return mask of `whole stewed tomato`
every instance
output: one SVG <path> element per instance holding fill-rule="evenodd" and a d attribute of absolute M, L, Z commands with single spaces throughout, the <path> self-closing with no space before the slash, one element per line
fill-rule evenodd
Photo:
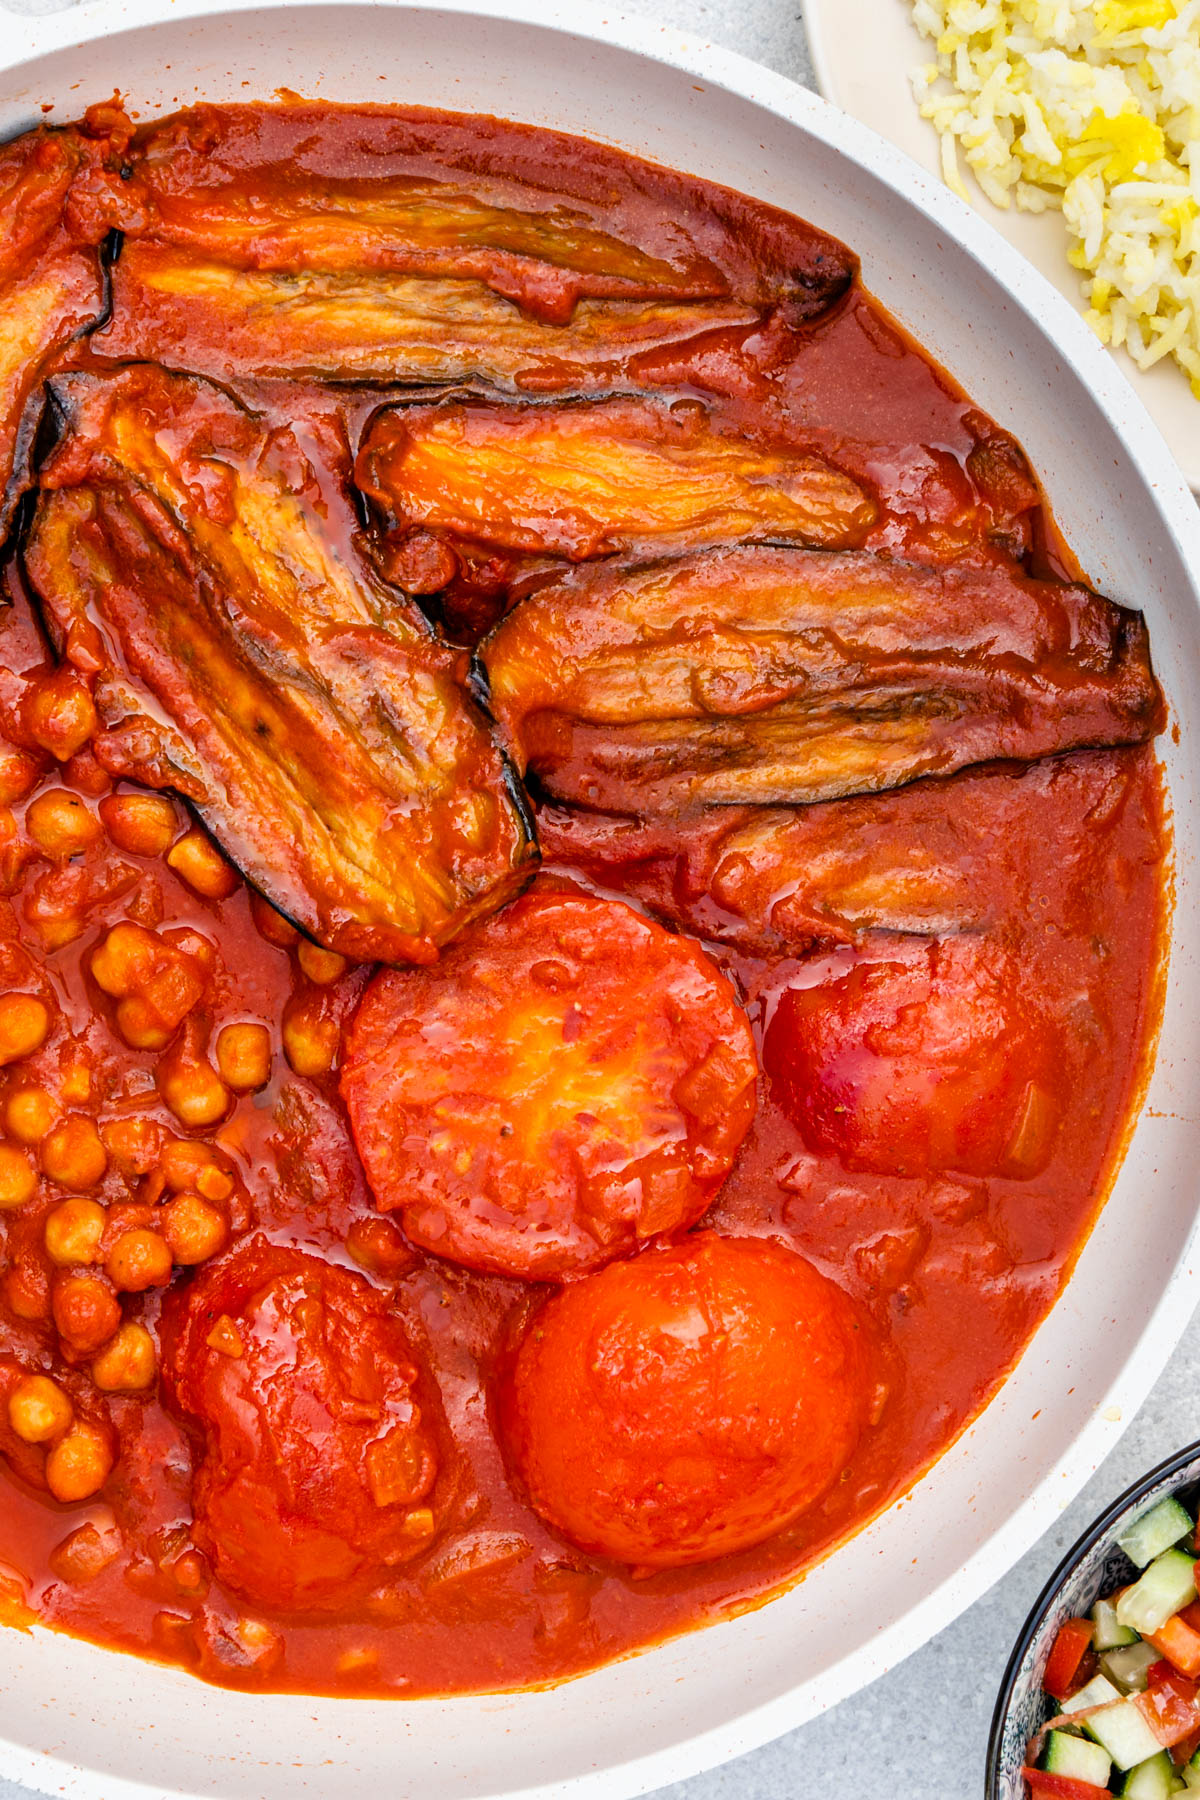
<path fill-rule="evenodd" d="M 372 981 L 354 1021 L 341 1082 L 356 1140 L 379 1208 L 398 1211 L 410 1239 L 468 1267 L 550 1280 L 628 1254 L 646 1239 L 695 1223 L 719 1187 L 754 1114 L 757 1061 L 748 1021 L 730 984 L 696 942 L 677 937 L 623 904 L 570 890 L 543 887 L 473 929 L 431 969 L 383 972 Z"/>
<path fill-rule="evenodd" d="M 1024 1000 L 1020 968 L 1003 949 L 985 937 L 965 934 L 957 938 L 905 945 L 900 939 L 882 959 L 861 961 L 833 980 L 786 989 L 780 997 L 764 1040 L 764 1061 L 778 1098 L 814 1150 L 838 1156 L 851 1168 L 908 1176 L 949 1170 L 976 1175 L 1003 1173 L 1020 1176 L 1038 1172 L 1049 1155 L 1059 1112 L 1046 1077 L 1053 1051 L 1044 1028 Z"/>
<path fill-rule="evenodd" d="M 396 1564 L 427 1547 L 437 1525 L 433 1496 L 439 1467 L 431 1389 L 385 1296 L 362 1277 L 305 1252 L 255 1237 L 170 1297 L 164 1310 L 162 1334 L 164 1395 L 201 1443 L 193 1485 L 194 1538 L 227 1586 L 267 1607 L 290 1611 L 347 1607 Z"/>
<path fill-rule="evenodd" d="M 871 1357 L 861 1322 L 847 1297 L 799 1255 L 772 1242 L 725 1238 L 706 1231 L 673 1246 L 653 1249 L 562 1289 L 533 1316 L 501 1394 L 500 1413 L 507 1447 L 538 1513 L 583 1549 L 636 1565 L 665 1567 L 713 1558 L 757 1544 L 812 1505 L 846 1467 L 867 1415 Z"/>

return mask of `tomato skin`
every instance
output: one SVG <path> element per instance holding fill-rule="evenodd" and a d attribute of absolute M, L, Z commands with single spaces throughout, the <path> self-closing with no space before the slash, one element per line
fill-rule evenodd
<path fill-rule="evenodd" d="M 798 1254 L 770 1241 L 724 1238 L 706 1231 L 670 1247 L 652 1249 L 562 1289 L 532 1318 L 501 1394 L 500 1415 L 505 1444 L 537 1512 L 585 1550 L 635 1565 L 665 1567 L 705 1560 L 746 1548 L 774 1534 L 812 1504 L 846 1466 L 866 1421 L 869 1355 L 855 1310 L 846 1296 Z"/>
<path fill-rule="evenodd" d="M 284 1611 L 343 1610 L 379 1579 L 384 1568 L 426 1548 L 433 1533 L 431 1496 L 438 1473 L 438 1449 L 432 1425 L 438 1409 L 431 1384 L 419 1369 L 386 1297 L 361 1277 L 308 1254 L 255 1236 L 169 1298 L 162 1313 L 163 1394 L 201 1444 L 193 1481 L 194 1538 L 226 1586 L 265 1607 Z"/>
<path fill-rule="evenodd" d="M 781 994 L 766 1034 L 763 1059 L 778 1098 L 813 1150 L 838 1157 L 850 1169 L 911 1176 L 950 1171 L 971 1175 L 1037 1173 L 1049 1156 L 1058 1110 L 1047 1085 L 1048 1048 L 1036 1022 L 1021 1004 L 1019 970 L 1009 955 L 981 934 L 954 938 L 910 945 L 897 942 L 886 959 L 857 961 L 845 974 L 816 986 L 788 988 Z M 1021 1127 L 1032 1103 L 1038 1121 L 1030 1142 Z"/>
<path fill-rule="evenodd" d="M 1108 1795 L 1109 1789 L 1038 1769 L 1026 1768 L 1022 1772 L 1034 1800 L 1096 1800 L 1096 1796 Z"/>
<path fill-rule="evenodd" d="M 700 1217 L 723 1180 L 755 1113 L 757 1062 L 750 1026 L 731 985 L 697 944 L 670 933 L 624 904 L 545 884 L 465 935 L 433 970 L 383 971 L 370 983 L 352 1027 L 341 1084 L 356 1142 L 380 1210 L 398 1210 L 410 1240 L 471 1268 L 538 1280 L 556 1280 L 629 1253 L 649 1238 L 688 1227 Z"/>
<path fill-rule="evenodd" d="M 1090 1647 L 1094 1633 L 1092 1620 L 1084 1618 L 1066 1619 L 1060 1628 L 1046 1663 L 1042 1684 L 1046 1692 L 1059 1701 L 1067 1700 L 1080 1684 L 1079 1677 L 1080 1666 Z"/>
<path fill-rule="evenodd" d="M 1200 1725 L 1200 1689 L 1165 1660 L 1150 1666 L 1145 1691 L 1132 1696 L 1132 1701 L 1159 1742 L 1165 1747 L 1171 1747 L 1189 1737 Z"/>

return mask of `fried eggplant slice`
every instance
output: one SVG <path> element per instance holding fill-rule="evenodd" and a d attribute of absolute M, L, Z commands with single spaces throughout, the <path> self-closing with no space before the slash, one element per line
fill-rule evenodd
<path fill-rule="evenodd" d="M 393 536 L 405 527 L 515 555 L 550 555 L 580 562 L 624 551 L 696 548 L 743 539 L 839 546 L 858 544 L 876 518 L 876 504 L 859 484 L 824 460 L 718 433 L 699 404 L 623 396 L 568 404 L 504 405 L 469 398 L 387 408 L 375 415 L 355 465 L 357 485 L 393 520 Z"/>
<path fill-rule="evenodd" d="M 550 804 L 539 812 L 539 838 L 548 867 L 558 862 L 694 935 L 760 955 L 806 954 L 816 946 L 854 943 L 870 931 L 934 937 L 994 928 L 1000 920 L 1035 915 L 1038 877 L 1029 846 L 1044 839 L 1048 821 L 1066 816 L 1090 821 L 1073 857 L 1073 878 L 1082 894 L 1136 783 L 1138 749 L 1126 748 L 968 769 L 948 778 L 928 778 L 888 792 L 796 807 L 713 808 L 683 819 L 634 820 Z"/>
<path fill-rule="evenodd" d="M 756 305 L 781 304 L 800 320 L 818 315 L 848 291 L 857 267 L 844 246 L 770 207 L 718 190 L 582 140 L 487 120 L 441 118 L 432 140 L 428 115 L 416 109 L 342 108 L 291 103 L 275 107 L 202 107 L 145 128 L 132 147 L 126 230 L 230 267 L 293 273 L 385 273 L 479 281 L 547 322 L 565 324 L 578 300 L 589 298 L 704 300 L 730 295 Z"/>
<path fill-rule="evenodd" d="M 750 324 L 758 315 L 736 299 L 719 298 L 689 303 L 670 298 L 580 300 L 567 323 L 547 325 L 479 281 L 415 277 L 385 270 L 375 272 L 242 270 L 171 246 L 128 240 L 113 270 L 113 318 L 95 340 L 97 348 L 118 360 L 153 356 L 208 374 L 414 385 L 479 381 L 496 388 L 585 391 L 619 384 L 630 357 L 718 328 Z"/>
<path fill-rule="evenodd" d="M 357 554 L 355 521 L 341 479 L 347 458 L 333 414 L 272 431 L 222 391 L 199 380 L 139 365 L 110 378 L 75 374 L 54 384 L 67 432 L 47 466 L 25 560 L 62 654 L 94 677 L 102 729 L 92 747 L 111 773 L 176 790 L 191 802 L 229 855 L 272 902 L 321 943 L 358 959 L 424 963 L 469 920 L 492 911 L 522 887 L 536 852 L 522 799 L 504 757 L 460 684 L 461 661 L 405 602 L 373 578 Z"/>
<path fill-rule="evenodd" d="M 0 540 L 8 529 L 15 505 L 28 480 L 30 453 L 41 409 L 32 402 L 52 354 L 97 320 L 104 306 L 104 286 L 96 245 L 83 240 L 67 216 L 72 184 L 87 159 L 88 147 L 76 131 L 32 131 L 0 147 Z"/>
<path fill-rule="evenodd" d="M 657 815 L 704 804 L 803 804 L 889 788 L 991 759 L 1026 760 L 1074 748 L 1142 742 L 1162 728 L 1165 708 L 1151 669 L 1143 619 L 1080 586 L 1034 581 L 1004 569 L 930 568 L 859 552 L 833 554 L 768 547 L 740 547 L 655 563 L 574 570 L 519 604 L 482 646 L 493 708 L 520 766 L 550 797 L 602 811 Z"/>

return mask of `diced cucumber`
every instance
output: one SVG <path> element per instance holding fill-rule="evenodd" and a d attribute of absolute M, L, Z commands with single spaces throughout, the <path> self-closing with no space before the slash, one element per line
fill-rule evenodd
<path fill-rule="evenodd" d="M 1091 1614 L 1094 1626 L 1093 1649 L 1100 1652 L 1132 1644 L 1137 1641 L 1137 1634 L 1130 1628 L 1118 1623 L 1114 1601 L 1102 1598 L 1096 1602 Z"/>
<path fill-rule="evenodd" d="M 1168 1497 L 1159 1502 L 1122 1534 L 1118 1539 L 1119 1546 L 1138 1568 L 1144 1568 L 1163 1552 L 1175 1545 L 1194 1528 L 1194 1521 L 1176 1499 Z"/>
<path fill-rule="evenodd" d="M 1161 1660 L 1160 1654 L 1152 1645 L 1138 1641 L 1130 1645 L 1104 1653 L 1100 1660 L 1101 1671 L 1114 1683 L 1122 1694 L 1145 1691 L 1147 1672 L 1155 1662 Z"/>
<path fill-rule="evenodd" d="M 1119 1770 L 1127 1770 L 1157 1755 L 1161 1747 L 1141 1713 L 1131 1700 L 1118 1700 L 1081 1721 L 1086 1732 L 1104 1747 Z"/>
<path fill-rule="evenodd" d="M 1061 1712 L 1072 1713 L 1088 1708 L 1107 1704 L 1122 1698 L 1120 1690 L 1102 1674 L 1096 1676 L 1083 1688 L 1067 1700 L 1061 1703 Z"/>
<path fill-rule="evenodd" d="M 1107 1786 L 1111 1770 L 1111 1759 L 1107 1751 L 1097 1743 L 1061 1730 L 1053 1730 L 1047 1735 L 1042 1766 L 1049 1772 L 1103 1788 Z"/>
<path fill-rule="evenodd" d="M 1200 1750 L 1198 1750 L 1184 1767 L 1179 1771 L 1187 1791 L 1200 1791 Z"/>
<path fill-rule="evenodd" d="M 1161 1749 L 1155 1756 L 1136 1766 L 1128 1772 L 1119 1791 L 1128 1800 L 1166 1800 L 1183 1790 L 1184 1784 L 1177 1776 L 1169 1754 Z"/>
<path fill-rule="evenodd" d="M 1194 1561 L 1178 1550 L 1167 1550 L 1153 1561 L 1135 1584 L 1123 1593 L 1117 1603 L 1117 1620 L 1145 1637 L 1158 1631 L 1166 1621 L 1196 1598 Z"/>

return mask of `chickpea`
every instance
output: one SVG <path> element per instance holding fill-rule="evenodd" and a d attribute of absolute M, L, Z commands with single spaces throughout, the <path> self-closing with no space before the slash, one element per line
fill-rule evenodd
<path fill-rule="evenodd" d="M 252 893 L 250 897 L 251 916 L 257 930 L 266 941 L 279 948 L 289 948 L 300 940 L 300 932 L 283 915 L 258 893 Z"/>
<path fill-rule="evenodd" d="M 176 1139 L 167 1144 L 161 1158 L 161 1169 L 164 1185 L 175 1193 L 193 1190 L 210 1200 L 225 1200 L 234 1192 L 233 1178 L 218 1164 L 210 1147 L 192 1140 Z"/>
<path fill-rule="evenodd" d="M 85 1115 L 73 1112 L 45 1138 L 41 1147 L 42 1167 L 47 1177 L 61 1186 L 78 1191 L 86 1191 L 98 1185 L 107 1171 L 108 1157 L 94 1121 Z"/>
<path fill-rule="evenodd" d="M 24 1442 L 30 1444 L 48 1443 L 60 1437 L 70 1428 L 75 1416 L 71 1400 L 57 1383 L 44 1375 L 33 1375 L 22 1380 L 11 1394 L 8 1407 L 9 1422 L 14 1433 Z"/>
<path fill-rule="evenodd" d="M 26 1204 L 36 1193 L 38 1183 L 37 1174 L 26 1153 L 15 1145 L 0 1142 L 0 1212 L 13 1211 Z"/>
<path fill-rule="evenodd" d="M 128 853 L 149 857 L 163 857 L 171 846 L 177 831 L 176 809 L 168 799 L 155 795 L 134 793 L 111 795 L 102 801 L 99 808 L 100 817 L 111 840 L 120 849 Z"/>
<path fill-rule="evenodd" d="M 173 1262 L 170 1246 L 159 1232 L 143 1228 L 134 1228 L 121 1233 L 109 1252 L 104 1266 L 116 1290 L 126 1292 L 142 1292 L 151 1287 L 167 1285 L 171 1278 Z"/>
<path fill-rule="evenodd" d="M 212 842 L 201 830 L 191 830 L 179 839 L 167 855 L 167 864 L 197 893 L 203 897 L 217 900 L 229 897 L 237 888 L 240 879 Z"/>
<path fill-rule="evenodd" d="M 260 1024 L 229 1024 L 221 1029 L 216 1040 L 216 1052 L 218 1067 L 225 1083 L 237 1093 L 255 1092 L 266 1086 L 270 1078 L 272 1055 L 270 1035 L 266 1027 Z"/>
<path fill-rule="evenodd" d="M 101 825 L 79 796 L 66 789 L 51 789 L 40 794 L 31 802 L 26 814 L 26 827 L 32 839 L 45 854 L 55 860 L 64 860 L 83 852 L 98 840 L 102 834 Z"/>
<path fill-rule="evenodd" d="M 111 792 L 113 784 L 112 778 L 99 762 L 89 744 L 70 758 L 64 767 L 63 773 L 70 784 L 93 798 L 98 798 Z"/>
<path fill-rule="evenodd" d="M 49 1032 L 51 1019 L 49 1007 L 38 997 L 20 992 L 11 992 L 0 996 L 0 1065 L 5 1065 L 33 1054 L 43 1045 Z"/>
<path fill-rule="evenodd" d="M 136 1116 L 107 1122 L 100 1127 L 100 1135 L 112 1163 L 125 1178 L 145 1176 L 156 1166 L 162 1153 L 164 1130 L 155 1120 Z"/>
<path fill-rule="evenodd" d="M 58 1267 L 86 1266 L 102 1261 L 101 1244 L 107 1221 L 107 1210 L 94 1200 L 76 1198 L 62 1203 L 49 1213 L 44 1223 L 44 1242 L 47 1253 Z"/>
<path fill-rule="evenodd" d="M 7 743 L 0 743 L 0 805 L 10 806 L 24 799 L 35 788 L 41 772 L 41 766 L 37 758 L 27 752 Z"/>
<path fill-rule="evenodd" d="M 16 1088 L 10 1093 L 5 1104 L 5 1122 L 9 1135 L 25 1145 L 39 1145 L 61 1116 L 61 1109 L 55 1097 L 47 1089 L 33 1085 Z"/>
<path fill-rule="evenodd" d="M 202 1059 L 186 1060 L 179 1058 L 169 1067 L 159 1072 L 160 1091 L 169 1109 L 181 1123 L 190 1128 L 200 1128 L 218 1123 L 228 1111 L 232 1100 L 230 1092 L 210 1065 Z"/>
<path fill-rule="evenodd" d="M 122 921 L 110 929 L 103 943 L 92 952 L 90 963 L 92 978 L 103 991 L 113 997 L 123 997 L 134 991 L 153 966 L 157 940 L 142 927 Z"/>
<path fill-rule="evenodd" d="M 229 1226 L 223 1214 L 194 1193 L 184 1192 L 175 1197 L 162 1210 L 159 1227 L 175 1262 L 183 1266 L 192 1266 L 202 1263 L 218 1253 L 228 1240 Z"/>
<path fill-rule="evenodd" d="M 132 1049 L 153 1051 L 165 1048 L 175 1033 L 175 1027 L 168 1027 L 150 1004 L 142 997 L 135 995 L 122 999 L 117 1005 L 115 1019 L 119 1033 L 126 1044 Z"/>
<path fill-rule="evenodd" d="M 106 1392 L 137 1392 L 152 1386 L 157 1370 L 157 1360 L 154 1340 L 145 1325 L 127 1320 L 91 1365 L 91 1376 L 96 1387 Z"/>
<path fill-rule="evenodd" d="M 88 742 L 98 727 L 98 719 L 89 690 L 78 673 L 68 665 L 63 665 L 38 681 L 24 703 L 25 723 L 35 742 L 60 762 L 65 762 Z"/>
<path fill-rule="evenodd" d="M 194 959 L 174 944 L 127 919 L 112 928 L 90 959 L 92 977 L 103 991 L 117 999 L 116 1022 L 121 1035 L 131 1047 L 139 1049 L 163 1049 L 203 995 L 203 976 Z"/>
<path fill-rule="evenodd" d="M 55 1276 L 52 1291 L 52 1310 L 55 1323 L 61 1337 L 70 1348 L 83 1354 L 90 1354 L 100 1349 L 113 1335 L 121 1323 L 121 1309 L 116 1294 L 106 1276 L 97 1271 L 67 1273 L 60 1270 Z"/>
<path fill-rule="evenodd" d="M 289 1064 L 296 1074 L 313 1077 L 328 1073 L 334 1067 L 340 1047 L 340 1031 L 336 1020 L 323 1015 L 320 1006 L 303 997 L 294 997 L 285 1008 L 282 1026 L 283 1047 Z"/>
<path fill-rule="evenodd" d="M 46 1483 L 53 1497 L 63 1503 L 74 1503 L 90 1498 L 104 1485 L 113 1467 L 113 1454 L 109 1438 L 100 1428 L 84 1420 L 78 1420 L 50 1451 L 45 1464 Z"/>
<path fill-rule="evenodd" d="M 201 933 L 192 927 L 175 927 L 163 934 L 165 940 L 177 951 L 189 957 L 198 965 L 202 976 L 212 975 L 218 964 L 218 955 L 215 945 Z"/>
<path fill-rule="evenodd" d="M 338 979 L 348 967 L 348 960 L 343 956 L 306 940 L 299 944 L 297 955 L 300 966 L 305 975 L 316 985 L 326 985 Z"/>

